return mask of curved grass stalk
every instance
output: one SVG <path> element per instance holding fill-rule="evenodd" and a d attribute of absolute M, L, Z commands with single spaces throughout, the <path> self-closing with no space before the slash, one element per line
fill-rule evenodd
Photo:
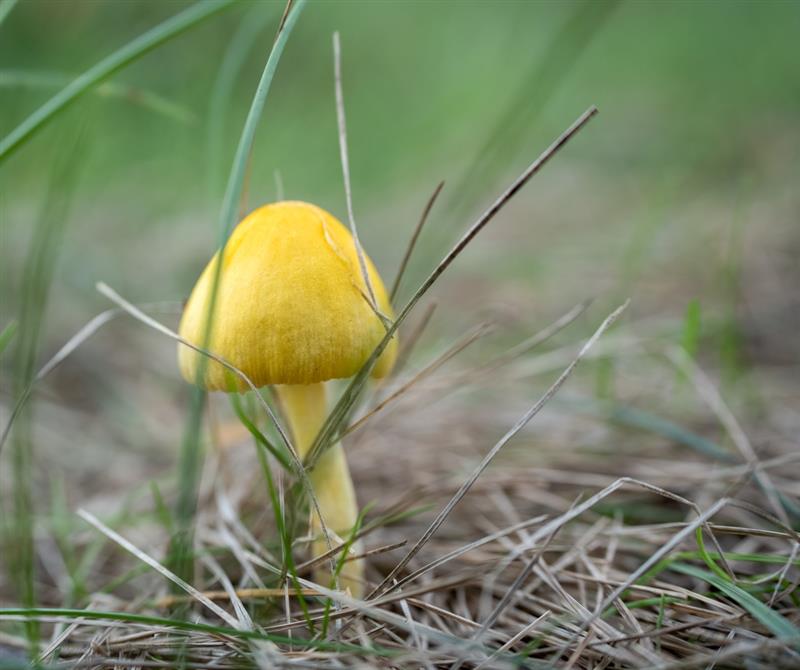
<path fill-rule="evenodd" d="M 307 0 L 297 0 L 292 3 L 270 51 L 242 131 L 230 172 L 219 218 L 219 245 L 221 255 L 235 223 L 238 207 L 243 191 L 248 160 L 251 153 L 255 135 L 279 60 L 288 39 Z M 180 477 L 177 510 L 177 530 L 172 542 L 170 567 L 180 577 L 187 579 L 192 571 L 191 535 L 196 506 L 198 480 L 202 461 L 201 438 L 201 427 L 206 394 L 199 386 L 195 386 L 191 394 L 189 415 L 182 443 L 179 466 Z M 208 350 L 221 275 L 222 265 L 217 262 L 207 308 L 207 314 L 201 349 Z M 290 454 L 294 453 L 291 442 L 280 424 L 272 418 L 282 442 Z M 314 506 L 315 500 L 307 477 L 300 466 L 298 475 Z M 199 360 L 195 379 L 203 379 L 208 365 L 208 357 L 202 356 Z"/>
<path fill-rule="evenodd" d="M 178 122 L 188 124 L 197 124 L 197 117 L 193 111 L 166 98 L 152 91 L 124 84 L 107 81 L 94 88 L 94 93 L 101 97 L 123 100 L 142 107 Z M 65 87 L 76 77 L 68 73 L 49 71 L 31 71 L 11 69 L 0 71 L 0 87 L 7 88 L 49 89 Z"/>
<path fill-rule="evenodd" d="M 80 75 L 28 117 L 4 138 L 0 142 L 0 162 L 4 161 L 44 126 L 92 88 L 154 49 L 180 34 L 233 5 L 236 0 L 209 0 L 205 2 L 199 2 L 141 35 L 100 61 Z"/>

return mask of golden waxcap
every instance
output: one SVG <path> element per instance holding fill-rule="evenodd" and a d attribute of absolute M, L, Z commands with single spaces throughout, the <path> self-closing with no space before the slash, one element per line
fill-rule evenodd
<path fill-rule="evenodd" d="M 368 290 L 361 273 L 356 249 L 350 231 L 328 212 L 305 202 L 281 202 L 259 207 L 238 224 L 225 247 L 209 349 L 243 371 L 258 386 L 277 384 L 310 384 L 355 375 L 386 333 L 384 326 L 367 301 Z M 185 308 L 179 329 L 181 337 L 201 347 L 218 252 L 202 273 Z M 369 258 L 365 258 L 370 281 L 380 311 L 390 318 L 394 317 L 384 284 Z M 202 385 L 210 390 L 228 390 L 228 374 L 220 364 L 210 361 Z M 195 383 L 199 353 L 179 344 L 179 367 L 188 382 Z M 376 377 L 386 376 L 393 367 L 397 351 L 396 336 L 383 352 L 371 374 Z M 247 387 L 238 379 L 239 391 Z"/>

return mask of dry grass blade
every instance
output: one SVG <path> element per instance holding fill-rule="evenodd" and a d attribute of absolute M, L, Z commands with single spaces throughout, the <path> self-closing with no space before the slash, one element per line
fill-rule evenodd
<path fill-rule="evenodd" d="M 284 27 L 293 3 L 293 0 L 287 0 L 285 7 L 278 26 L 275 39 L 277 40 Z"/>
<path fill-rule="evenodd" d="M 676 547 L 728 504 L 728 499 L 719 500 L 693 522 L 677 533 L 666 543 L 654 553 L 621 584 L 610 593 L 596 609 L 594 613 L 580 624 L 572 639 L 559 650 L 553 657 L 553 661 L 561 657 L 566 651 L 570 642 L 577 638 L 599 619 L 603 612 L 617 600 L 630 586 Z"/>
<path fill-rule="evenodd" d="M 303 573 L 326 560 L 341 553 L 348 543 L 344 542 L 336 546 L 332 549 L 297 566 L 298 573 Z M 347 557 L 345 562 L 380 554 L 405 546 L 408 540 L 401 540 L 393 543 L 368 550 L 360 554 L 354 554 Z M 354 539 L 360 539 L 369 532 L 369 529 L 365 529 L 356 534 Z"/>
<path fill-rule="evenodd" d="M 213 578 L 222 585 L 227 597 L 235 612 L 239 622 L 239 628 L 245 630 L 254 630 L 255 626 L 250 614 L 239 597 L 237 592 L 230 579 L 226 573 L 210 552 L 201 557 L 202 562 L 208 569 Z"/>
<path fill-rule="evenodd" d="M 491 324 L 483 323 L 459 340 L 392 393 L 369 410 L 361 417 L 343 431 L 342 437 L 356 431 L 367 421 L 422 380 L 431 375 L 443 365 L 486 334 L 491 331 Z"/>
<path fill-rule="evenodd" d="M 44 379 L 75 351 L 79 347 L 105 325 L 121 315 L 126 314 L 125 310 L 114 308 L 102 312 L 94 317 L 77 331 L 42 367 L 37 373 L 31 383 L 24 391 L 13 408 L 6 425 L 0 438 L 0 452 L 11 430 L 15 419 L 31 395 L 34 385 Z M 172 302 L 154 303 L 142 307 L 146 309 L 151 309 L 171 311 L 180 309 L 180 304 Z"/>
<path fill-rule="evenodd" d="M 438 302 L 432 299 L 427 306 L 415 328 L 404 338 L 400 345 L 396 363 L 388 377 L 380 381 L 381 385 L 385 385 L 387 381 L 393 379 L 400 372 L 404 369 L 413 351 L 430 323 L 434 313 L 438 306 Z"/>
<path fill-rule="evenodd" d="M 773 607 L 775 602 L 779 595 L 781 585 L 785 580 L 790 567 L 794 563 L 800 549 L 800 544 L 796 541 L 792 544 L 792 549 L 786 562 L 780 572 L 776 581 L 775 587 L 768 603 L 769 608 Z M 786 594 L 791 593 L 797 586 L 797 580 L 800 580 L 800 575 L 794 584 L 790 584 L 785 591 Z"/>
<path fill-rule="evenodd" d="M 586 311 L 594 300 L 588 299 L 575 306 L 547 327 L 536 333 L 487 363 L 477 371 L 481 372 L 490 371 L 509 362 L 530 351 L 560 332 Z"/>
<path fill-rule="evenodd" d="M 340 611 L 340 615 L 357 612 L 378 622 L 389 624 L 411 634 L 415 633 L 430 642 L 434 642 L 459 658 L 468 658 L 475 652 L 485 653 L 487 650 L 480 644 L 473 642 L 466 642 L 462 639 L 419 622 L 411 623 L 404 617 L 390 612 L 380 606 L 384 601 L 373 603 L 357 600 L 341 592 L 328 589 L 321 586 L 314 585 L 320 594 L 337 602 L 348 609 Z M 392 600 L 398 602 L 407 599 L 410 595 L 401 593 L 394 596 Z"/>
<path fill-rule="evenodd" d="M 220 356 L 196 346 L 148 315 L 121 296 L 104 282 L 98 282 L 96 288 L 100 293 L 119 305 L 127 313 L 143 323 L 183 345 L 188 347 L 223 366 L 244 381 L 251 390 L 259 397 L 258 389 L 247 375 Z M 285 445 L 290 452 L 295 452 L 288 435 L 267 403 L 261 398 L 262 407 L 274 423 Z"/>
<path fill-rule="evenodd" d="M 85 510 L 78 510 L 77 514 L 95 528 L 121 547 L 152 568 L 164 577 L 181 588 L 230 626 L 238 630 L 240 629 L 240 622 L 194 587 L 170 571 L 157 561 L 97 519 L 95 516 Z"/>
<path fill-rule="evenodd" d="M 298 591 L 289 586 L 281 588 L 247 588 L 235 589 L 235 593 L 238 598 L 242 600 L 255 600 L 262 599 L 283 598 L 288 588 L 290 596 L 297 595 Z M 170 594 L 159 598 L 153 602 L 153 606 L 159 609 L 166 609 L 178 604 L 184 603 L 192 600 L 193 596 L 185 596 Z M 201 591 L 202 595 L 212 601 L 219 600 L 230 600 L 230 593 L 224 590 L 216 590 L 214 591 Z M 300 589 L 299 593 L 305 596 L 312 596 L 317 595 L 317 591 L 312 589 Z"/>
<path fill-rule="evenodd" d="M 438 557 L 432 562 L 415 571 L 398 581 L 397 586 L 399 587 L 404 585 L 448 562 L 482 546 L 498 540 L 508 535 L 514 534 L 531 526 L 542 522 L 546 517 L 543 515 L 516 524 L 492 534 Z"/>
<path fill-rule="evenodd" d="M 628 301 L 612 312 L 580 350 L 572 362 L 546 392 L 491 449 L 431 524 L 422 536 L 406 555 L 371 593 L 368 597 L 373 598 L 375 594 L 383 592 L 386 586 L 413 558 L 444 522 L 452 511 L 499 452 L 547 403 L 558 391 L 568 378 L 585 355 L 595 343 L 617 319 L 628 306 Z"/>
<path fill-rule="evenodd" d="M 704 667 L 710 670 L 720 663 L 729 661 L 732 663 L 724 667 L 742 667 L 740 664 L 742 660 L 764 651 L 781 649 L 783 645 L 780 641 L 767 639 L 756 642 L 742 642 L 725 647 L 721 646 L 716 654 L 710 659 L 707 654 L 699 653 L 686 658 L 671 662 L 667 662 L 656 666 L 655 670 L 681 670 Z M 773 667 L 782 667 L 789 668 L 798 666 L 783 665 Z M 711 659 L 711 665 L 708 664 Z"/>
<path fill-rule="evenodd" d="M 505 643 L 494 652 L 487 659 L 476 666 L 475 670 L 479 670 L 494 660 L 498 655 L 508 651 L 510 648 L 532 632 L 542 623 L 546 621 L 552 614 L 550 610 L 544 610 L 546 611 L 525 626 Z"/>
<path fill-rule="evenodd" d="M 390 322 L 387 316 L 381 313 L 369 275 L 366 264 L 365 255 L 358 234 L 353 209 L 347 144 L 346 123 L 342 85 L 340 37 L 338 31 L 333 34 L 334 71 L 337 118 L 340 152 L 349 224 L 359 264 L 360 270 L 368 292 L 367 301 L 388 330 Z"/>
<path fill-rule="evenodd" d="M 693 381 L 700 395 L 711 408 L 743 457 L 753 470 L 754 476 L 761 486 L 774 512 L 786 527 L 791 525 L 783 505 L 775 493 L 776 489 L 769 476 L 763 469 L 757 455 L 746 434 L 714 385 L 705 373 L 692 359 L 686 351 L 680 348 L 673 348 L 668 350 L 667 354 L 671 361 Z"/>
<path fill-rule="evenodd" d="M 474 238 L 535 174 L 539 172 L 550 159 L 558 153 L 567 142 L 587 124 L 598 111 L 595 106 L 591 106 L 569 127 L 503 192 L 465 233 L 448 253 L 437 265 L 402 312 L 407 312 L 459 255 Z"/>
<path fill-rule="evenodd" d="M 414 230 L 407 246 L 400 264 L 390 292 L 390 300 L 393 304 L 409 262 L 423 228 L 435 203 L 445 184 L 442 180 L 437 186 L 429 198 L 420 218 Z"/>
<path fill-rule="evenodd" d="M 517 597 L 522 586 L 531 574 L 555 535 L 554 534 L 545 539 L 541 546 L 537 549 L 497 603 L 492 611 L 479 628 L 472 636 L 471 640 L 480 641 L 484 635 L 495 623 L 502 613 L 515 597 Z M 458 661 L 452 665 L 450 670 L 458 670 L 462 666 L 462 662 Z"/>

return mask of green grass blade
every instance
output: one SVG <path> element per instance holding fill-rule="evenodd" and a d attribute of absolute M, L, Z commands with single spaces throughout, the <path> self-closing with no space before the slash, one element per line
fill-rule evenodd
<path fill-rule="evenodd" d="M 270 88 L 279 61 L 286 43 L 306 3 L 306 0 L 296 0 L 293 4 L 284 24 L 273 45 L 256 91 L 239 141 L 228 181 L 221 211 L 219 236 L 220 247 L 224 246 L 236 222 L 248 161 L 252 148 L 256 131 Z M 218 263 L 214 284 L 218 283 L 221 267 Z M 213 308 L 208 311 L 213 315 Z"/>
<path fill-rule="evenodd" d="M 0 142 L 0 162 L 4 161 L 46 124 L 92 88 L 149 52 L 173 38 L 232 5 L 236 0 L 208 0 L 204 2 L 199 2 L 143 34 L 100 61 L 80 75 L 28 117 Z"/>
<path fill-rule="evenodd" d="M 292 553 L 293 543 L 289 527 L 286 523 L 270 466 L 267 458 L 263 451 L 257 447 L 257 456 L 267 485 L 267 489 L 281 543 L 284 562 L 284 568 L 297 592 L 298 601 L 310 631 L 313 635 L 315 629 L 306 600 L 302 593 L 302 586 L 299 581 L 298 574 Z"/>
<path fill-rule="evenodd" d="M 181 449 L 177 518 L 177 530 L 172 542 L 170 564 L 172 571 L 187 581 L 191 579 L 192 565 L 191 557 L 192 527 L 195 513 L 198 481 L 202 461 L 201 446 L 201 426 L 206 394 L 197 384 L 193 388 L 190 400 L 190 409 Z M 293 5 L 271 49 L 244 125 L 228 180 L 219 220 L 220 257 L 234 225 L 243 188 L 247 162 L 252 149 L 255 134 L 277 66 L 288 38 L 305 4 L 305 0 L 297 0 Z M 208 348 L 221 273 L 222 263 L 216 263 L 207 310 L 207 316 L 201 345 L 204 350 Z M 204 379 L 208 361 L 204 355 L 198 358 L 198 365 L 195 379 L 200 380 Z M 290 443 L 285 434 L 281 431 L 282 440 L 288 449 Z"/>
<path fill-rule="evenodd" d="M 168 507 L 162 495 L 157 482 L 151 480 L 150 488 L 155 508 L 156 517 L 169 536 L 174 532 L 174 526 L 171 512 Z"/>
<path fill-rule="evenodd" d="M 721 560 L 720 555 L 716 552 L 706 550 L 705 555 L 698 551 L 687 551 L 677 552 L 661 561 L 639 579 L 636 583 L 643 584 L 648 583 L 663 571 L 670 568 L 673 563 L 689 560 Z M 728 561 L 738 561 L 769 564 L 776 564 L 785 565 L 787 561 L 786 557 L 772 554 L 759 554 L 732 552 L 726 552 L 725 557 Z M 800 567 L 800 558 L 791 563 L 796 567 Z"/>
<path fill-rule="evenodd" d="M 687 305 L 683 329 L 681 337 L 681 346 L 690 356 L 695 357 L 699 349 L 701 333 L 701 309 L 699 299 L 693 299 Z"/>
<path fill-rule="evenodd" d="M 80 619 L 91 621 L 111 621 L 148 626 L 161 626 L 181 631 L 201 633 L 244 641 L 249 640 L 259 640 L 302 648 L 326 651 L 358 653 L 367 656 L 393 657 L 407 653 L 403 650 L 383 648 L 378 646 L 364 647 L 349 643 L 316 639 L 312 640 L 265 633 L 254 630 L 246 630 L 160 617 L 122 612 L 59 608 L 0 608 L 0 620 L 6 619 L 41 620 L 59 619 L 68 622 Z"/>
<path fill-rule="evenodd" d="M 91 92 L 101 97 L 116 99 L 140 106 L 178 122 L 186 124 L 195 124 L 198 120 L 193 111 L 166 98 L 152 91 L 109 81 L 96 86 Z M 52 89 L 64 87 L 74 80 L 75 76 L 59 72 L 45 71 L 34 72 L 22 70 L 0 70 L 0 87 L 5 88 Z"/>
<path fill-rule="evenodd" d="M 240 422 L 250 433 L 259 445 L 263 447 L 272 454 L 285 470 L 290 473 L 294 471 L 290 460 L 286 453 L 272 443 L 259 429 L 251 419 L 247 415 L 236 392 L 230 392 L 229 396 L 231 404 Z"/>
<path fill-rule="evenodd" d="M 672 570 L 700 579 L 710 584 L 744 608 L 756 619 L 780 639 L 793 643 L 796 648 L 800 649 L 800 630 L 789 620 L 728 580 L 722 578 L 717 575 L 687 564 L 677 563 L 671 566 Z"/>
<path fill-rule="evenodd" d="M 357 537 L 364 525 L 364 520 L 365 516 L 369 510 L 369 505 L 361 510 L 340 552 L 336 562 L 334 574 L 332 575 L 328 586 L 332 589 L 336 588 L 337 580 L 343 569 L 351 548 Z M 333 605 L 333 599 L 327 598 L 325 602 L 322 627 L 322 636 L 326 637 L 328 633 L 331 609 Z"/>
<path fill-rule="evenodd" d="M 264 11 L 264 7 L 257 5 L 244 15 L 239 26 L 230 41 L 218 71 L 211 93 L 209 105 L 207 127 L 206 167 L 208 193 L 218 196 L 223 188 L 221 170 L 225 124 L 236 79 L 271 16 L 270 12 Z"/>
<path fill-rule="evenodd" d="M 694 433 L 673 422 L 651 413 L 630 406 L 620 405 L 610 405 L 605 413 L 609 420 L 616 423 L 661 435 L 677 443 L 682 444 L 702 454 L 723 462 L 731 463 L 736 461 L 732 454 L 710 440 Z"/>
<path fill-rule="evenodd" d="M 18 0 L 0 0 L 0 25 L 5 20 L 16 4 Z"/>
<path fill-rule="evenodd" d="M 725 571 L 717 565 L 715 558 L 710 555 L 705 546 L 703 535 L 703 530 L 702 526 L 698 526 L 695 533 L 699 553 L 705 563 L 712 571 L 716 575 L 721 579 L 731 582 L 729 575 L 725 573 Z"/>
<path fill-rule="evenodd" d="M 18 325 L 16 321 L 10 321 L 3 329 L 0 333 L 0 356 L 1 356 L 16 334 Z"/>
<path fill-rule="evenodd" d="M 67 220 L 69 208 L 77 177 L 76 160 L 80 155 L 81 141 L 80 137 L 58 150 L 23 270 L 21 309 L 19 319 L 19 336 L 16 342 L 14 368 L 14 398 L 22 398 L 34 376 L 44 315 Z M 13 514 L 9 520 L 4 552 L 8 552 L 12 573 L 23 604 L 30 607 L 36 605 L 36 558 L 34 542 L 35 511 L 34 507 L 33 468 L 34 445 L 32 431 L 31 411 L 22 411 L 13 436 L 11 457 L 13 501 Z M 38 644 L 38 632 L 35 626 L 28 626 L 27 633 L 33 652 Z"/>

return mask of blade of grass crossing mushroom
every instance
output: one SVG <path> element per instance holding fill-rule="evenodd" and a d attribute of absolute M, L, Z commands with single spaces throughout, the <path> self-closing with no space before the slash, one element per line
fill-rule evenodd
<path fill-rule="evenodd" d="M 430 197 L 414 230 L 407 246 L 403 257 L 400 264 L 390 292 L 390 300 L 393 305 L 410 259 L 416 246 L 419 237 L 427 221 L 429 215 L 435 203 L 445 184 L 442 180 L 437 186 Z"/>
<path fill-rule="evenodd" d="M 241 133 L 227 183 L 219 218 L 219 260 L 223 257 L 224 250 L 234 225 L 244 186 L 245 175 L 257 128 L 277 66 L 288 38 L 305 4 L 305 0 L 297 0 L 293 5 L 274 42 L 270 51 Z M 197 385 L 192 388 L 189 413 L 181 447 L 179 471 L 179 492 L 177 506 L 177 531 L 173 537 L 170 563 L 179 575 L 186 578 L 191 574 L 191 535 L 197 501 L 197 486 L 201 463 L 201 425 L 206 393 Z M 201 349 L 207 349 L 211 340 L 212 326 L 222 269 L 222 262 L 216 262 L 214 270 L 207 308 Z M 200 356 L 197 361 L 196 380 L 203 380 L 208 363 L 208 356 Z M 281 431 L 289 451 L 293 450 L 285 434 Z M 310 486 L 304 478 L 304 486 Z"/>
<path fill-rule="evenodd" d="M 388 329 L 390 323 L 387 317 L 380 312 L 367 268 L 363 249 L 359 239 L 353 210 L 346 131 L 346 121 L 342 85 L 340 36 L 337 30 L 333 35 L 335 93 L 340 154 L 349 224 L 359 264 L 360 270 L 368 292 L 367 301 L 372 309 Z"/>
<path fill-rule="evenodd" d="M 394 366 L 388 375 L 372 383 L 370 397 L 364 402 L 364 406 L 374 406 L 381 400 L 384 390 L 403 372 L 414 349 L 423 333 L 429 324 L 434 312 L 438 305 L 437 301 L 431 301 L 424 312 L 419 322 L 413 330 L 400 342 L 398 356 Z M 352 422 L 353 415 L 359 407 L 355 402 L 345 414 L 340 424 L 348 427 Z"/>
<path fill-rule="evenodd" d="M 351 548 L 363 526 L 365 516 L 368 511 L 368 507 L 364 507 L 359 513 L 355 523 L 343 545 L 336 561 L 336 568 L 332 580 L 335 584 L 336 578 L 340 575 L 348 556 Z M 324 605 L 321 636 L 327 636 L 330 620 L 330 612 L 333 601 L 327 598 Z"/>
<path fill-rule="evenodd" d="M 193 344 L 182 338 L 176 333 L 146 314 L 124 299 L 106 284 L 99 282 L 96 287 L 99 292 L 117 304 L 129 314 L 146 325 L 218 363 L 237 376 L 247 385 L 260 405 L 275 427 L 287 453 L 291 459 L 297 477 L 309 497 L 310 502 L 316 513 L 320 514 L 317 500 L 310 483 L 307 474 L 282 425 L 270 406 L 259 392 L 251 379 L 240 370 L 221 357 Z M 328 533 L 323 522 L 321 522 L 323 532 Z M 331 570 L 335 567 L 331 562 Z"/>
<path fill-rule="evenodd" d="M 324 554 L 309 560 L 298 566 L 298 572 L 311 568 L 326 560 L 331 555 L 338 555 L 342 552 L 349 546 L 348 541 L 345 541 Z M 357 555 L 350 556 L 345 560 L 354 560 L 370 556 L 382 554 L 407 545 L 407 540 L 400 540 L 400 541 L 367 550 Z M 356 541 L 368 533 L 370 529 L 361 527 L 354 537 Z"/>
<path fill-rule="evenodd" d="M 458 352 L 447 353 L 430 364 L 407 383 L 388 397 L 379 401 L 380 390 L 402 370 L 419 335 L 428 322 L 436 303 L 431 303 L 430 307 L 423 316 L 419 329 L 407 338 L 392 372 L 388 377 L 381 380 L 373 393 L 372 402 L 367 404 L 373 408 L 355 423 L 351 423 L 349 414 L 346 422 L 348 427 L 341 433 L 342 437 L 354 432 L 370 415 L 378 411 L 422 378 L 435 370 L 444 362 L 442 358 L 450 358 Z M 589 299 L 581 303 L 547 327 L 490 361 L 474 370 L 467 371 L 465 377 L 471 377 L 475 374 L 485 374 L 511 361 L 541 344 L 565 328 L 587 309 L 593 300 Z M 457 342 L 449 351 L 451 352 L 457 347 L 459 351 L 472 342 L 459 346 Z"/>
<path fill-rule="evenodd" d="M 464 234 L 422 283 L 403 308 L 367 361 L 353 378 L 345 390 L 320 431 L 305 460 L 307 467 L 313 467 L 324 449 L 331 444 L 349 410 L 360 394 L 377 360 L 398 328 L 418 302 L 474 238 L 539 170 L 574 136 L 582 129 L 597 112 L 597 108 L 593 105 L 582 114 L 504 191 Z"/>
<path fill-rule="evenodd" d="M 6 159 L 45 125 L 89 90 L 147 53 L 180 34 L 233 5 L 236 0 L 209 0 L 205 2 L 199 2 L 141 35 L 100 61 L 80 75 L 30 115 L 4 138 L 0 142 L 0 162 Z"/>

